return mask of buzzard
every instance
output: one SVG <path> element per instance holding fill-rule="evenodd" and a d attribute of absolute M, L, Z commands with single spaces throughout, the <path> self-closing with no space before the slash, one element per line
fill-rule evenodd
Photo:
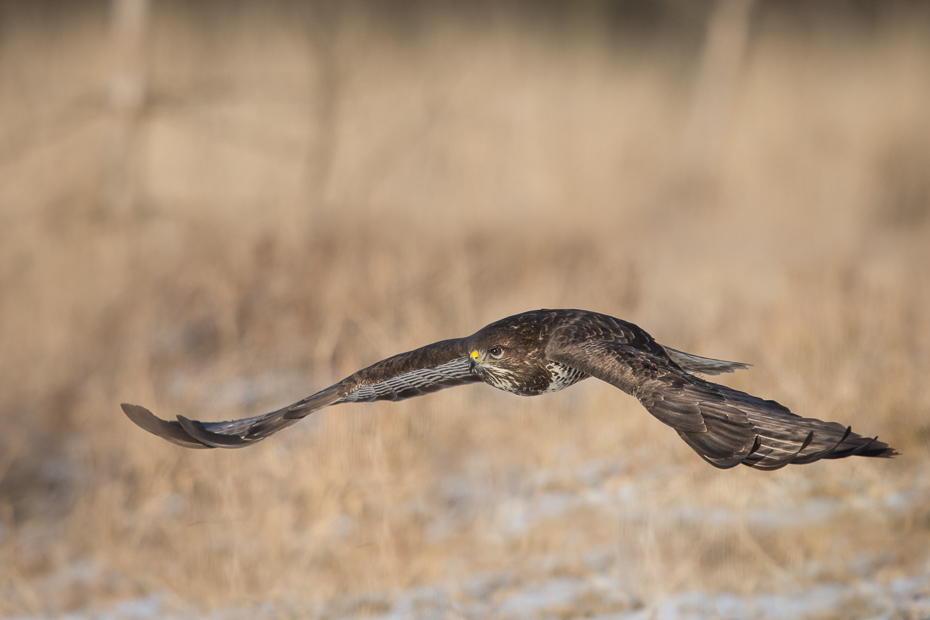
<path fill-rule="evenodd" d="M 590 377 L 598 378 L 637 398 L 651 414 L 670 427 L 709 464 L 724 469 L 741 464 L 758 469 L 773 470 L 788 465 L 854 456 L 889 457 L 897 454 L 888 444 L 853 433 L 849 426 L 798 416 L 776 402 L 703 380 L 699 375 L 714 375 L 746 368 L 748 364 L 699 357 L 662 345 L 637 325 L 603 314 L 580 310 L 542 310 L 522 313 L 494 322 L 468 337 L 441 341 L 379 361 L 339 382 L 293 404 L 267 414 L 226 422 L 198 422 L 179 415 L 176 422 L 162 420 L 143 407 L 123 403 L 122 410 L 136 425 L 175 444 L 191 448 L 237 448 L 251 445 L 293 424 L 313 412 L 335 404 L 412 398 L 453 386 L 481 382 L 524 397 L 553 393 Z"/>

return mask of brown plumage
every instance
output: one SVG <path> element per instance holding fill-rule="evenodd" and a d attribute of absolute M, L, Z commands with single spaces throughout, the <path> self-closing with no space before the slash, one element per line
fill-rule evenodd
<path fill-rule="evenodd" d="M 703 380 L 695 374 L 719 374 L 745 368 L 748 364 L 698 357 L 659 344 L 639 326 L 606 315 L 580 310 L 539 310 L 515 315 L 490 324 L 469 337 L 442 341 L 382 360 L 301 401 L 265 415 L 225 422 L 197 422 L 178 415 L 178 421 L 163 421 L 141 406 L 122 404 L 125 414 L 140 427 L 178 445 L 194 448 L 238 448 L 260 441 L 317 410 L 340 403 L 406 399 L 458 385 L 481 382 L 519 395 L 534 396 L 559 390 L 589 377 L 600 379 L 636 397 L 652 415 L 675 430 L 706 462 L 723 469 L 741 464 L 764 470 L 850 456 L 889 457 L 897 453 L 886 444 L 851 432 L 851 428 L 835 423 L 797 416 L 778 403 Z"/>

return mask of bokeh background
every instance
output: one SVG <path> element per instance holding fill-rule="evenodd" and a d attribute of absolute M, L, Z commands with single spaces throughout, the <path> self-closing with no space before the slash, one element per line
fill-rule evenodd
<path fill-rule="evenodd" d="M 345 2 L 128 0 L 66 2 L 0 1 L 0 617 L 491 618 L 928 618 L 930 614 L 930 7 L 926 2 L 816 0 L 505 2 L 349 1 Z M 187 451 L 145 434 L 122 415 L 119 402 L 137 402 L 161 414 L 216 420 L 252 415 L 290 403 L 383 357 L 444 338 L 466 335 L 502 316 L 540 307 L 579 307 L 626 318 L 676 349 L 755 364 L 721 382 L 782 402 L 800 414 L 844 422 L 895 445 L 901 457 L 821 462 L 771 473 L 712 469 L 633 399 L 595 380 L 534 400 L 473 385 L 402 403 L 345 405 L 321 412 L 262 444 L 243 451 Z"/>

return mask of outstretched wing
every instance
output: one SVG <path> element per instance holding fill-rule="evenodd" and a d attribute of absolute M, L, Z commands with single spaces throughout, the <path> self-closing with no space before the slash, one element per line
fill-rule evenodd
<path fill-rule="evenodd" d="M 706 461 L 719 468 L 729 468 L 741 464 L 764 470 L 777 469 L 791 463 L 802 464 L 825 458 L 841 458 L 853 455 L 887 457 L 897 454 L 887 444 L 852 433 L 850 427 L 796 415 L 775 401 L 762 399 L 727 387 L 705 381 L 682 370 L 680 362 L 672 356 L 678 366 L 670 363 L 669 356 L 651 346 L 642 348 L 613 339 L 583 340 L 572 334 L 555 333 L 547 349 L 549 358 L 609 383 L 634 396 L 659 420 L 675 429 L 686 443 Z"/>
<path fill-rule="evenodd" d="M 446 388 L 481 381 L 480 377 L 472 372 L 464 338 L 442 341 L 380 361 L 323 390 L 284 408 L 259 416 L 224 422 L 198 422 L 179 415 L 177 421 L 162 420 L 146 409 L 137 405 L 123 404 L 122 408 L 128 417 L 140 427 L 175 444 L 192 448 L 238 448 L 257 442 L 287 427 L 313 412 L 331 405 L 349 402 L 369 402 L 379 400 L 401 400 L 419 396 Z"/>

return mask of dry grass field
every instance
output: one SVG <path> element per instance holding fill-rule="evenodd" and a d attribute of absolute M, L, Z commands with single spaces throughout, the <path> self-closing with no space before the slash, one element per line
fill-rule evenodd
<path fill-rule="evenodd" d="M 0 618 L 91 617 L 463 617 L 662 617 L 662 605 L 694 592 L 718 597 L 701 618 L 741 617 L 721 604 L 735 596 L 758 618 L 778 601 L 817 599 L 826 606 L 792 614 L 821 618 L 923 618 L 930 614 L 930 245 L 930 16 L 922 3 L 885 5 L 858 13 L 841 4 L 754 6 L 736 82 L 710 87 L 725 105 L 700 106 L 702 44 L 709 6 L 670 2 L 627 14 L 598 1 L 574 8 L 493 3 L 465 9 L 448 4 L 181 2 L 154 2 L 145 43 L 146 97 L 128 116 L 109 96 L 114 63 L 105 3 L 0 2 Z M 892 460 L 846 459 L 767 472 L 712 469 L 632 398 L 595 380 L 533 400 L 474 385 L 400 403 L 345 405 L 323 411 L 261 444 L 243 451 L 187 451 L 142 432 L 122 416 L 121 401 L 206 420 L 230 419 L 281 407 L 383 357 L 444 338 L 468 335 L 496 318 L 539 307 L 579 307 L 631 320 L 676 349 L 755 364 L 720 381 L 889 442 L 903 454 Z M 108 195 L 115 175 L 123 175 L 130 198 L 114 207 Z M 114 135 L 129 136 L 114 162 Z M 718 127 L 709 138 L 693 127 Z"/>

